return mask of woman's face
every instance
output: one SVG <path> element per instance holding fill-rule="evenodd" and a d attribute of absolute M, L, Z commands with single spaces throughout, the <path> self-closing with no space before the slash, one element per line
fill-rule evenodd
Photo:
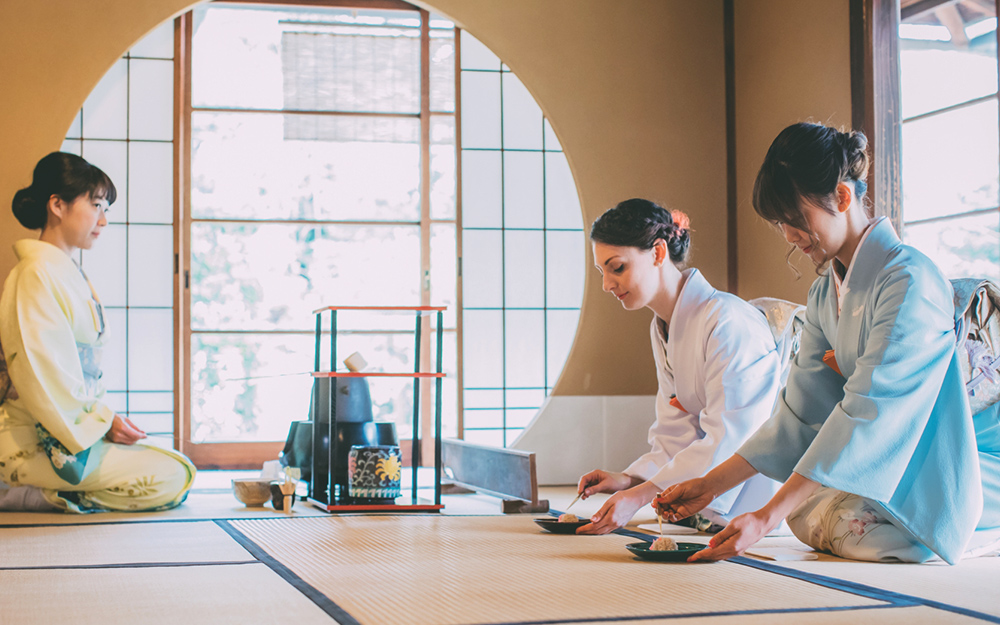
<path fill-rule="evenodd" d="M 832 213 L 807 201 L 802 201 L 802 213 L 806 223 L 812 232 L 812 236 L 807 232 L 790 225 L 782 223 L 777 224 L 787 242 L 798 247 L 800 251 L 811 259 L 818 266 L 832 260 L 839 252 L 844 245 L 847 237 L 847 222 L 846 215 L 840 212 Z"/>
<path fill-rule="evenodd" d="M 797 247 L 818 266 L 837 258 L 846 266 L 851 262 L 852 236 L 858 236 L 858 224 L 862 225 L 861 232 L 868 220 L 865 215 L 862 203 L 855 198 L 853 185 L 846 182 L 840 182 L 829 199 L 829 208 L 825 208 L 805 199 L 800 202 L 802 216 L 809 232 L 784 223 L 776 223 L 787 242 Z M 852 221 L 856 232 L 852 235 Z"/>
<path fill-rule="evenodd" d="M 660 273 L 656 263 L 656 248 L 644 250 L 635 247 L 615 246 L 594 242 L 593 249 L 596 267 L 603 277 L 602 284 L 603 290 L 615 296 L 626 310 L 638 310 L 648 305 L 660 286 Z"/>
<path fill-rule="evenodd" d="M 92 197 L 90 193 L 84 193 L 69 203 L 59 200 L 60 222 L 58 227 L 64 241 L 71 246 L 82 249 L 90 249 L 100 235 L 103 228 L 107 225 L 106 213 L 109 204 L 104 199 L 97 197 Z"/>

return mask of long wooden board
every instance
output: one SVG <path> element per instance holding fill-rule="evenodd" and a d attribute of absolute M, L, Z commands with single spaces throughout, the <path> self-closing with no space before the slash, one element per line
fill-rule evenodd
<path fill-rule="evenodd" d="M 469 443 L 458 439 L 443 439 L 442 446 L 444 474 L 443 481 L 483 493 L 506 499 L 518 499 L 535 505 L 539 504 L 535 453 L 519 450 L 491 447 Z"/>

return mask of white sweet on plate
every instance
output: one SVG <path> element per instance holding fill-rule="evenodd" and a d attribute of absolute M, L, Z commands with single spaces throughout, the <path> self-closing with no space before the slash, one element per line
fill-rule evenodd
<path fill-rule="evenodd" d="M 655 540 L 649 548 L 652 551 L 671 551 L 679 549 L 676 543 L 671 537 L 665 536 L 661 536 Z"/>
<path fill-rule="evenodd" d="M 575 514 L 569 513 L 563 513 L 558 518 L 558 522 L 563 523 L 574 523 L 579 522 L 579 518 Z"/>

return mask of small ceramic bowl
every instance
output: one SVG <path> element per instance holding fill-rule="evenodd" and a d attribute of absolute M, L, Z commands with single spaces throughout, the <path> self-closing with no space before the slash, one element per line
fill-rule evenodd
<path fill-rule="evenodd" d="M 257 478 L 242 478 L 232 480 L 233 492 L 236 499 L 248 506 L 261 506 L 271 499 L 270 486 L 270 480 L 265 480 Z"/>

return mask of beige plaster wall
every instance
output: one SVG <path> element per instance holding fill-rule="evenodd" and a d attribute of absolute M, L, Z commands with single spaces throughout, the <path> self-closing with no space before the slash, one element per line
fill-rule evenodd
<path fill-rule="evenodd" d="M 694 262 L 714 284 L 725 285 L 725 151 L 722 1 L 718 0 L 431 0 L 423 5 L 455 20 L 494 50 L 516 72 L 541 105 L 563 145 L 578 186 L 586 224 L 621 199 L 640 195 L 689 212 L 695 231 Z M 31 169 L 41 156 L 59 147 L 66 130 L 84 99 L 115 60 L 149 30 L 193 4 L 190 0 L 4 0 L 0 22 L 0 71 L 5 93 L 0 100 L 0 137 L 5 148 L 0 155 L 0 275 L 6 275 L 15 262 L 9 246 L 18 238 L 32 235 L 15 222 L 7 205 L 15 190 L 29 183 Z M 625 313 L 613 298 L 601 292 L 596 270 L 590 270 L 587 279 L 579 336 L 555 393 L 575 395 L 638 395 L 656 392 L 648 340 L 649 312 Z M 581 242 L 580 261 L 591 265 L 589 246 Z"/>
<path fill-rule="evenodd" d="M 4 0 L 0 5 L 0 92 L 0 180 L 0 276 L 6 276 L 15 263 L 11 245 L 17 239 L 38 235 L 21 227 L 11 213 L 10 202 L 16 190 L 30 184 L 32 168 L 43 155 L 60 148 L 67 129 L 86 98 L 103 75 L 129 47 L 158 25 L 196 3 L 191 0 Z"/>
<path fill-rule="evenodd" d="M 736 129 L 738 213 L 738 294 L 746 300 L 767 295 L 805 303 L 809 287 L 816 277 L 814 266 L 798 252 L 792 256 L 802 275 L 798 280 L 784 262 L 788 247 L 779 233 L 756 216 L 751 205 L 753 184 L 759 167 L 772 140 L 788 124 L 807 120 L 847 127 L 851 123 L 849 0 L 735 0 L 735 33 Z"/>
<path fill-rule="evenodd" d="M 693 262 L 714 285 L 726 286 L 725 103 L 722 0 L 544 0 L 431 0 L 418 3 L 448 16 L 497 53 L 521 79 L 546 114 L 562 144 L 577 184 L 585 226 L 620 200 L 639 196 L 689 213 L 694 231 Z M 649 311 L 626 313 L 615 299 L 601 291 L 600 279 L 586 245 L 587 281 L 577 339 L 553 395 L 636 395 L 656 393 L 648 337 Z"/>

